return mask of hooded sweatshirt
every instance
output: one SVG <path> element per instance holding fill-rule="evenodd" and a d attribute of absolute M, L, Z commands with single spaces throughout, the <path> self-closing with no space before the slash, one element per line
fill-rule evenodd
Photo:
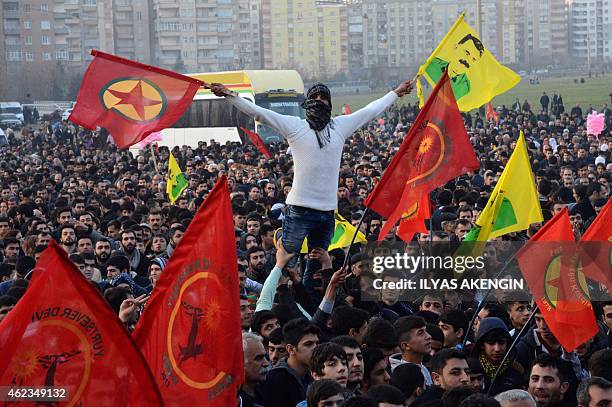
<path fill-rule="evenodd" d="M 493 378 L 487 374 L 485 368 L 485 390 L 493 386 L 491 394 L 495 395 L 507 390 L 519 388 L 523 388 L 524 379 L 523 375 L 524 371 L 520 364 L 514 361 L 514 350 L 509 357 L 510 362 L 507 368 L 500 372 L 494 384 L 492 382 Z M 506 325 L 501 319 L 494 317 L 491 317 L 482 319 L 477 334 L 476 339 L 472 353 L 478 360 L 484 344 L 484 338 L 490 333 L 494 331 L 498 331 L 502 333 L 506 336 L 508 348 L 511 345 L 512 341 Z"/>
<path fill-rule="evenodd" d="M 265 381 L 258 387 L 258 392 L 264 405 L 278 407 L 294 407 L 301 401 L 306 399 L 306 390 L 311 381 L 311 376 L 307 373 L 304 378 L 300 378 L 295 370 L 289 366 L 286 359 L 283 359 L 273 368 L 268 373 Z"/>

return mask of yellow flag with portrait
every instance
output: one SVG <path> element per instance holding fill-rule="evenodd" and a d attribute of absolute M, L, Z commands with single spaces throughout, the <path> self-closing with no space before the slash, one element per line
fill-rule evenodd
<path fill-rule="evenodd" d="M 520 76 L 510 69 L 500 64 L 490 52 L 485 48 L 478 35 L 464 20 L 464 16 L 462 13 L 449 31 L 424 64 L 419 68 L 418 75 L 424 77 L 433 88 L 437 84 L 445 70 L 448 70 L 451 84 L 460 111 L 468 111 L 478 108 L 492 100 L 492 98 L 505 92 L 514 87 L 520 80 Z M 420 106 L 424 104 L 423 90 L 419 79 L 417 83 L 417 94 L 420 100 Z"/>

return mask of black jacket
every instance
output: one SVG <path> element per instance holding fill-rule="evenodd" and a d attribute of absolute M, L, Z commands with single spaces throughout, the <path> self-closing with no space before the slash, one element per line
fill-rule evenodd
<path fill-rule="evenodd" d="M 444 394 L 445 390 L 438 386 L 432 386 L 423 392 L 409 407 L 418 407 L 425 404 L 436 400 L 440 400 Z"/>
<path fill-rule="evenodd" d="M 525 378 L 527 379 L 534 361 L 539 354 L 544 353 L 544 349 L 542 344 L 536 344 L 534 331 L 532 328 L 519 342 L 516 347 L 517 351 L 516 361 L 520 363 L 525 370 Z M 571 403 L 575 401 L 575 395 L 579 381 L 575 376 L 573 364 L 571 361 L 559 358 L 560 364 L 560 370 L 570 384 L 570 386 L 566 394 L 567 398 L 565 403 Z"/>
<path fill-rule="evenodd" d="M 294 407 L 300 402 L 306 399 L 306 389 L 311 381 L 309 373 L 305 378 L 300 378 L 294 370 L 288 366 L 286 359 L 280 361 L 277 365 L 268 372 L 266 379 L 258 388 L 258 392 L 265 406 L 276 407 Z"/>

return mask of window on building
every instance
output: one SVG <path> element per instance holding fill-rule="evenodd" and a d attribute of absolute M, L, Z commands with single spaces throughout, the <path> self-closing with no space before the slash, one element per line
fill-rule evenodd
<path fill-rule="evenodd" d="M 49 10 L 48 4 L 47 3 L 43 3 L 40 5 L 40 9 L 42 13 L 47 13 Z"/>
<path fill-rule="evenodd" d="M 43 51 L 42 56 L 43 61 L 49 61 L 53 58 L 51 58 L 51 53 L 49 52 L 44 52 Z"/>
<path fill-rule="evenodd" d="M 7 51 L 7 60 L 12 61 L 20 61 L 22 56 L 21 51 Z"/>
<path fill-rule="evenodd" d="M 67 60 L 68 58 L 68 54 L 67 50 L 56 50 L 56 60 Z"/>
<path fill-rule="evenodd" d="M 28 20 L 24 20 L 23 25 L 24 25 L 24 29 L 31 29 L 32 27 L 32 22 Z M 5 25 L 6 27 L 6 24 Z"/>
<path fill-rule="evenodd" d="M 41 44 L 44 45 L 50 45 L 51 41 L 50 43 L 50 37 L 48 36 L 42 36 L 41 39 Z"/>
<path fill-rule="evenodd" d="M 49 30 L 51 28 L 50 21 L 46 20 L 42 20 L 44 21 L 41 21 L 41 29 L 44 30 Z"/>
<path fill-rule="evenodd" d="M 34 60 L 33 56 L 33 52 L 29 51 L 28 51 L 24 53 L 25 59 L 27 61 L 32 61 Z"/>
<path fill-rule="evenodd" d="M 25 45 L 32 45 L 32 36 L 25 36 L 25 37 L 24 41 Z"/>
<path fill-rule="evenodd" d="M 24 12 L 28 13 L 31 12 L 31 5 L 29 4 L 24 4 L 23 7 Z"/>

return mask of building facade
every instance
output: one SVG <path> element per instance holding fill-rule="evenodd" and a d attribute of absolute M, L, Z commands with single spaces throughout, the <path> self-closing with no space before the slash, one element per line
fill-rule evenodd
<path fill-rule="evenodd" d="M 569 16 L 570 54 L 574 59 L 589 64 L 596 62 L 607 62 L 612 60 L 612 0 L 568 0 Z"/>
<path fill-rule="evenodd" d="M 263 64 L 265 69 L 297 69 L 305 79 L 328 78 L 348 69 L 348 27 L 347 6 L 339 3 L 323 3 L 319 4 L 314 0 L 262 0 L 261 10 L 262 20 Z"/>
<path fill-rule="evenodd" d="M 381 67 L 389 67 L 388 78 L 395 78 L 406 77 L 406 67 L 416 68 L 425 61 L 432 51 L 435 45 L 433 26 L 433 10 L 432 3 L 415 0 L 390 1 L 380 0 L 364 0 L 363 6 L 364 62 L 365 67 L 373 74 L 377 74 Z"/>

